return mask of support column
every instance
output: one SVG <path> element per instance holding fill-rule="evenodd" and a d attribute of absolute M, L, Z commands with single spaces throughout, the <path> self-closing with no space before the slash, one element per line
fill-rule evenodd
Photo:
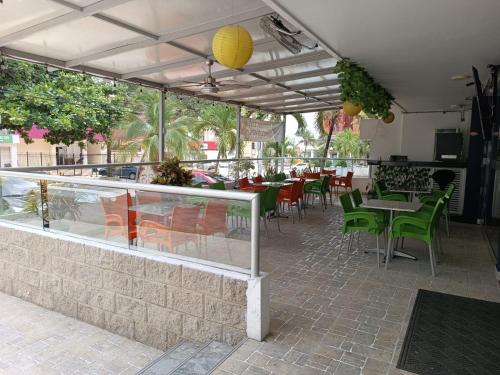
<path fill-rule="evenodd" d="M 165 137 L 164 122 L 165 102 L 166 94 L 164 90 L 161 90 L 159 112 L 159 160 L 160 162 L 164 160 L 165 156 Z"/>
<path fill-rule="evenodd" d="M 237 132 L 236 137 L 236 153 L 237 165 L 236 180 L 239 180 L 239 163 L 241 156 L 240 142 L 241 130 L 241 106 L 237 105 L 239 106 L 236 106 L 237 113 L 236 118 L 236 128 Z"/>
<path fill-rule="evenodd" d="M 282 150 L 281 154 L 282 158 L 281 163 L 281 168 L 282 172 L 284 172 L 285 158 L 284 160 L 286 153 L 286 147 L 285 143 L 286 139 L 286 114 L 284 114 L 283 126 L 282 145 Z"/>

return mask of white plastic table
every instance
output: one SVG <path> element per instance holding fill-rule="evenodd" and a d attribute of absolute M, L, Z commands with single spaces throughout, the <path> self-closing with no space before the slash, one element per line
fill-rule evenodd
<path fill-rule="evenodd" d="M 361 204 L 360 207 L 365 208 L 372 209 L 385 210 L 390 212 L 390 220 L 389 233 L 391 232 L 394 215 L 395 212 L 415 212 L 419 210 L 424 204 L 420 202 L 406 202 L 385 200 L 375 199 L 370 199 L 366 202 Z M 414 256 L 401 251 L 396 250 L 393 252 L 394 256 L 408 258 L 414 260 L 418 259 Z M 388 245 L 387 243 L 386 249 Z"/>

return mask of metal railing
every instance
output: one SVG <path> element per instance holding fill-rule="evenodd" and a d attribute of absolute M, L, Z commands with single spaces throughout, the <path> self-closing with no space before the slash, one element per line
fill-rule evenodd
<path fill-rule="evenodd" d="M 185 259 L 234 271 L 248 273 L 255 277 L 260 274 L 259 260 L 260 242 L 259 234 L 260 202 L 259 195 L 255 193 L 194 188 L 91 179 L 86 177 L 72 177 L 14 171 L 0 170 L 0 221 L 8 222 L 17 226 L 29 226 L 70 237 L 101 242 L 134 250 L 159 253 L 169 257 Z M 131 226 L 136 224 L 129 222 L 131 215 L 135 218 L 157 215 L 172 220 L 176 207 L 193 207 L 201 204 L 200 215 L 208 215 L 210 203 L 223 202 L 223 207 L 231 207 L 231 214 L 234 215 L 234 207 L 241 207 L 243 203 L 250 206 L 250 232 L 243 225 L 243 219 L 236 216 L 236 226 L 233 220 L 224 237 L 217 237 L 215 233 L 196 234 L 194 250 L 186 246 L 184 256 L 181 252 L 174 253 L 155 250 L 147 247 L 144 241 L 141 247 L 138 234 L 135 242 L 130 240 Z M 138 202 L 140 194 L 155 194 L 158 201 L 149 205 L 145 211 L 140 210 L 148 205 L 142 205 Z M 234 262 L 224 262 L 217 254 L 225 245 L 226 251 L 239 251 L 237 260 L 234 260 L 234 253 L 230 253 L 227 258 Z M 210 245 L 215 255 L 200 257 L 195 256 L 205 252 L 196 250 L 204 240 L 207 254 Z M 191 235 L 171 228 L 165 235 L 176 235 L 181 238 Z M 123 225 L 111 225 L 113 217 L 117 221 L 120 217 L 125 217 Z M 117 203 L 122 196 L 128 197 L 122 207 Z M 110 228 L 116 232 L 124 231 L 114 235 L 105 234 Z M 160 206 L 165 207 L 165 211 L 157 211 Z M 241 256 L 248 258 L 240 263 Z M 150 165 L 156 163 L 142 163 L 139 165 Z M 60 165 L 46 169 L 61 168 Z M 229 208 L 226 212 L 229 218 Z M 92 168 L 97 166 L 85 166 Z"/>
<path fill-rule="evenodd" d="M 265 174 L 267 169 L 271 167 L 283 172 L 288 173 L 294 168 L 300 172 L 305 169 L 318 170 L 322 168 L 331 169 L 336 169 L 338 174 L 345 175 L 348 171 L 352 171 L 355 177 L 370 177 L 371 171 L 366 159 L 343 159 L 316 157 L 266 157 L 262 158 L 220 159 L 184 160 L 180 163 L 194 169 L 216 171 L 212 168 L 218 167 L 218 173 L 226 178 L 235 179 L 241 175 L 246 175 L 250 176 L 260 174 Z M 129 167 L 142 168 L 156 166 L 160 162 L 122 162 L 124 163 L 81 164 L 26 167 L 9 168 L 5 170 L 29 172 L 53 172 L 57 174 L 70 175 L 88 175 L 117 176 L 127 178 L 126 174 L 122 172 L 124 168 Z M 240 166 L 246 163 L 251 163 L 253 167 L 245 171 Z"/>

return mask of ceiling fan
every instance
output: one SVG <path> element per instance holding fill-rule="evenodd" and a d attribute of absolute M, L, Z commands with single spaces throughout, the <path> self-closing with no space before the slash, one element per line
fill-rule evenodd
<path fill-rule="evenodd" d="M 213 60 L 207 59 L 206 64 L 208 68 L 208 75 L 203 82 L 199 82 L 183 81 L 181 82 L 186 82 L 186 85 L 181 85 L 177 87 L 200 87 L 200 94 L 214 94 L 219 92 L 220 87 L 225 87 L 229 86 L 233 88 L 249 88 L 252 86 L 242 84 L 235 80 L 231 80 L 217 81 L 215 77 L 212 76 L 212 72 Z"/>

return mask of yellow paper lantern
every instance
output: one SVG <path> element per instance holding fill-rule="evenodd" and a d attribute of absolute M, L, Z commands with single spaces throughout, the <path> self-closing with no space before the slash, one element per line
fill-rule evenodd
<path fill-rule="evenodd" d="M 362 107 L 360 105 L 356 105 L 348 101 L 344 101 L 346 102 L 343 102 L 343 111 L 350 116 L 356 116 L 362 109 Z"/>
<path fill-rule="evenodd" d="M 393 122 L 395 118 L 395 116 L 393 112 L 389 112 L 389 114 L 385 117 L 383 118 L 383 122 L 387 124 L 389 124 Z"/>
<path fill-rule="evenodd" d="M 248 31 L 244 28 L 238 25 L 229 25 L 223 27 L 216 32 L 212 41 L 212 50 L 213 54 L 219 63 L 229 68 L 236 69 L 243 67 L 248 62 L 252 55 L 253 51 L 253 41 Z"/>

